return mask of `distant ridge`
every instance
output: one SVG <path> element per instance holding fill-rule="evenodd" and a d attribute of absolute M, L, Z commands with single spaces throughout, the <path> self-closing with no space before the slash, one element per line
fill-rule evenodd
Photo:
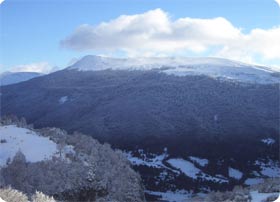
<path fill-rule="evenodd" d="M 45 74 L 34 72 L 5 72 L 1 74 L 0 75 L 0 86 L 8 85 L 17 83 L 29 80 L 36 77 L 44 75 Z"/>

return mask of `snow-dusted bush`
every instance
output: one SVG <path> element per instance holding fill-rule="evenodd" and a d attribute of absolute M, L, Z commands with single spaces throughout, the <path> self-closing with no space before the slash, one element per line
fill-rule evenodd
<path fill-rule="evenodd" d="M 262 193 L 270 193 L 279 192 L 280 190 L 280 178 L 267 178 L 269 179 L 265 179 L 263 183 L 257 184 L 252 186 L 252 189 L 257 190 Z"/>
<path fill-rule="evenodd" d="M 220 202 L 249 202 L 251 199 L 251 197 L 248 189 L 245 189 L 241 187 L 237 186 L 231 191 L 221 192 L 211 192 L 205 199 L 206 202 L 211 202 L 215 201 Z"/>
<path fill-rule="evenodd" d="M 17 190 L 10 187 L 6 188 L 4 188 L 0 189 L 0 198 L 7 202 L 56 202 L 53 197 L 50 197 L 46 195 L 41 192 L 37 192 L 33 195 L 31 196 L 31 200 L 28 200 L 28 199 L 27 195 Z"/>
<path fill-rule="evenodd" d="M 266 202 L 277 202 L 275 201 L 279 198 L 279 194 L 273 194 L 275 195 L 268 196 L 266 200 Z"/>
<path fill-rule="evenodd" d="M 114 151 L 109 144 L 102 144 L 90 137 L 79 133 L 68 135 L 66 131 L 55 128 L 34 129 L 38 135 L 48 137 L 57 144 L 58 151 L 61 155 L 58 154 L 51 159 L 37 162 L 27 162 L 23 152 L 18 152 L 12 160 L 5 167 L 0 170 L 0 178 L 2 186 L 6 186 L 10 185 L 14 188 L 21 191 L 30 197 L 38 191 L 53 197 L 58 200 L 77 201 L 114 201 L 137 202 L 144 201 L 144 190 L 141 183 L 140 175 L 131 168 L 129 163 L 121 151 Z M 25 122 L 17 120 L 16 124 L 9 119 L 1 122 L 1 124 L 5 123 L 17 125 L 24 128 Z M 65 148 L 69 148 L 70 152 L 64 152 Z"/>
<path fill-rule="evenodd" d="M 12 187 L 10 187 L 6 188 L 0 189 L 0 199 L 1 197 L 4 201 L 9 202 L 28 202 L 28 197 L 24 194 L 23 193 L 11 188 Z"/>
<path fill-rule="evenodd" d="M 32 197 L 32 202 L 55 202 L 54 198 L 52 197 L 50 197 L 46 195 L 41 192 L 37 192 L 36 190 L 36 192 Z"/>

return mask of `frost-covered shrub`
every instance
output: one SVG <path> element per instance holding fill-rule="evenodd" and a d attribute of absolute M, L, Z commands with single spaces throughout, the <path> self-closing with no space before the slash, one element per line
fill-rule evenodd
<path fill-rule="evenodd" d="M 268 196 L 266 200 L 266 202 L 274 202 L 279 198 L 279 194 L 273 194 L 275 195 Z"/>
<path fill-rule="evenodd" d="M 265 179 L 263 183 L 252 186 L 252 189 L 258 190 L 259 192 L 264 193 L 270 193 L 279 192 L 280 190 L 280 178 L 267 178 L 269 179 Z"/>
<path fill-rule="evenodd" d="M 244 189 L 244 188 L 237 186 L 232 191 L 220 192 L 212 192 L 209 194 L 208 195 L 205 200 L 207 202 L 211 202 L 215 201 L 220 202 L 249 202 L 251 199 L 251 197 L 248 189 Z"/>
<path fill-rule="evenodd" d="M 46 195 L 41 192 L 36 192 L 32 197 L 32 202 L 56 202 L 53 197 L 50 197 Z"/>
<path fill-rule="evenodd" d="M 144 201 L 144 190 L 142 186 L 140 175 L 133 170 L 121 151 L 114 151 L 109 144 L 102 144 L 90 137 L 77 132 L 69 136 L 64 130 L 54 128 L 35 129 L 37 134 L 48 137 L 58 145 L 59 153 L 63 152 L 64 147 L 73 148 L 73 152 L 68 153 L 65 156 L 61 155 L 55 156 L 50 160 L 32 163 L 26 161 L 24 154 L 18 152 L 12 160 L 5 167 L 0 170 L 0 178 L 2 186 L 10 185 L 15 188 L 30 196 L 36 194 L 36 190 L 53 197 L 58 200 L 77 201 L 114 201 L 137 202 Z M 1 124 L 5 123 L 14 124 L 9 118 L 7 121 L 1 121 Z M 17 120 L 23 126 L 26 122 Z"/>
<path fill-rule="evenodd" d="M 0 189 L 0 199 L 1 197 L 4 201 L 11 202 L 28 202 L 28 197 L 24 194 L 23 193 L 11 188 L 12 187 L 10 187 L 6 188 Z"/>
<path fill-rule="evenodd" d="M 17 190 L 10 187 L 6 188 L 4 188 L 0 189 L 0 198 L 7 202 L 56 202 L 53 197 L 50 197 L 46 195 L 41 192 L 37 192 L 33 195 L 31 196 L 31 200 L 28 200 L 28 199 L 27 195 Z"/>

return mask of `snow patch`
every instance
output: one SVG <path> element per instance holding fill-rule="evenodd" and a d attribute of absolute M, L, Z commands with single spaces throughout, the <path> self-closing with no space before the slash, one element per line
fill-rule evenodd
<path fill-rule="evenodd" d="M 255 161 L 255 165 L 259 165 L 259 166 L 261 169 L 260 173 L 265 176 L 270 177 L 279 177 L 280 175 L 280 173 L 279 162 L 274 162 L 271 160 L 267 161 L 269 162 L 264 162 L 260 160 L 256 160 L 258 161 Z"/>
<path fill-rule="evenodd" d="M 0 202 L 7 202 L 5 201 L 1 198 L 0 197 Z"/>
<path fill-rule="evenodd" d="M 199 164 L 200 166 L 204 167 L 210 162 L 206 159 L 198 158 L 199 157 L 190 156 L 189 158 L 190 160 L 195 162 Z"/>
<path fill-rule="evenodd" d="M 250 193 L 252 198 L 251 200 L 252 202 L 256 202 L 267 201 L 266 199 L 271 196 L 275 196 L 273 195 L 279 196 L 279 193 L 260 193 L 257 191 L 251 191 Z M 277 201 L 279 202 L 279 197 Z"/>
<path fill-rule="evenodd" d="M 59 99 L 59 104 L 64 104 L 67 100 L 68 102 L 68 96 L 64 96 Z"/>
<path fill-rule="evenodd" d="M 263 139 L 260 141 L 267 145 L 271 145 L 275 143 L 275 140 L 271 138 L 265 138 L 267 139 Z"/>
<path fill-rule="evenodd" d="M 0 126 L 0 140 L 4 140 L 0 144 L 0 166 L 5 166 L 6 162 L 9 158 L 12 160 L 16 153 L 20 150 L 25 156 L 27 161 L 32 162 L 42 161 L 49 159 L 58 152 L 56 143 L 55 143 L 48 138 L 40 136 L 33 131 L 25 128 L 20 128 L 14 125 L 9 125 L 5 126 Z"/>
<path fill-rule="evenodd" d="M 211 176 L 203 172 L 199 169 L 192 163 L 189 161 L 182 159 L 170 159 L 166 161 L 175 168 L 179 169 L 182 172 L 187 176 L 192 178 L 194 179 L 198 179 L 198 178 L 203 180 L 216 182 L 217 183 L 228 183 L 228 181 L 226 178 L 218 177 Z"/>
<path fill-rule="evenodd" d="M 180 170 L 186 175 L 194 179 L 197 179 L 197 175 L 201 172 L 201 170 L 195 167 L 194 164 L 186 160 L 182 159 L 169 159 L 167 162 L 175 168 L 179 169 Z"/>
<path fill-rule="evenodd" d="M 133 164 L 131 165 L 138 165 L 136 166 L 142 165 L 150 167 L 159 168 L 166 167 L 162 162 L 168 155 L 165 153 L 164 153 L 160 155 L 156 155 L 152 158 L 147 158 L 145 154 L 143 152 L 141 155 L 143 159 L 133 156 L 131 152 L 126 153 L 126 155 L 127 159 Z"/>
<path fill-rule="evenodd" d="M 244 183 L 247 185 L 254 185 L 258 184 L 263 183 L 264 180 L 261 178 L 249 178 L 247 179 L 246 179 Z"/>
<path fill-rule="evenodd" d="M 242 172 L 236 169 L 230 167 L 228 170 L 229 176 L 229 177 L 234 178 L 238 180 L 240 180 L 242 178 L 243 174 Z"/>

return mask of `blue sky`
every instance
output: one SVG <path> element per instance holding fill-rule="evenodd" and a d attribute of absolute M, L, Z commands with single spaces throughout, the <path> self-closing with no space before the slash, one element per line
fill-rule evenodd
<path fill-rule="evenodd" d="M 6 0 L 0 6 L 1 40 L 1 57 L 0 63 L 1 71 L 33 69 L 38 65 L 38 70 L 46 71 L 54 66 L 65 67 L 74 60 L 88 54 L 97 54 L 115 56 L 148 56 L 152 55 L 177 56 L 215 56 L 268 65 L 280 66 L 280 53 L 275 52 L 279 50 L 280 42 L 274 37 L 279 33 L 280 17 L 279 5 L 273 0 L 229 0 L 225 1 L 217 0 L 90 0 L 66 0 L 58 1 L 54 0 L 42 1 L 18 0 Z M 208 25 L 206 19 L 213 19 L 208 22 L 213 24 L 213 29 L 219 29 L 230 22 L 228 29 L 221 29 L 221 33 L 225 32 L 228 38 L 219 41 L 218 36 L 213 39 L 212 35 L 217 35 L 218 31 L 205 35 L 198 34 L 206 43 L 198 43 L 199 38 L 186 34 L 182 39 L 177 40 L 178 35 L 170 34 L 177 32 L 183 28 L 184 33 L 194 27 L 194 35 Z M 116 39 L 105 33 L 112 32 L 123 36 L 123 32 L 116 32 L 118 26 L 122 26 L 126 30 L 138 32 L 132 36 L 140 40 L 143 33 L 147 38 L 147 46 L 141 46 L 135 41 L 129 39 L 130 35 L 125 36 L 130 42 L 129 46 L 122 38 L 117 45 Z M 146 30 L 157 30 L 151 34 L 143 32 L 146 28 L 144 27 L 139 28 L 132 25 L 117 25 L 124 22 L 120 19 L 113 23 L 109 22 L 118 19 L 120 15 L 134 16 L 137 22 L 142 25 L 149 26 Z M 242 44 L 234 45 L 234 39 L 242 42 L 243 38 L 249 46 L 256 47 L 251 49 L 242 46 Z M 163 19 L 154 21 L 151 26 L 149 22 L 151 15 Z M 170 51 L 158 44 L 166 43 L 170 44 Z M 266 38 L 270 38 L 257 44 L 251 41 Z M 103 22 L 107 22 L 108 26 L 104 29 L 99 25 Z M 182 24 L 177 20 L 181 18 L 189 18 Z M 104 36 L 98 38 L 94 33 L 99 32 Z M 82 24 L 88 24 L 81 30 L 77 30 Z M 275 44 L 271 48 L 262 43 Z M 252 33 L 255 28 L 262 31 Z M 267 50 L 258 50 L 258 47 L 263 47 Z M 186 42 L 184 46 L 175 45 Z M 85 41 L 85 34 L 90 35 Z M 204 21 L 198 21 L 193 19 L 204 19 Z M 240 57 L 246 52 L 244 59 Z M 230 41 L 233 37 L 232 42 L 225 42 L 224 40 Z M 225 20 L 217 19 L 218 16 Z M 168 22 L 165 26 L 166 17 Z M 145 43 L 144 38 L 141 44 Z M 240 48 L 244 52 L 239 52 Z M 127 17 L 125 21 L 131 18 Z"/>

